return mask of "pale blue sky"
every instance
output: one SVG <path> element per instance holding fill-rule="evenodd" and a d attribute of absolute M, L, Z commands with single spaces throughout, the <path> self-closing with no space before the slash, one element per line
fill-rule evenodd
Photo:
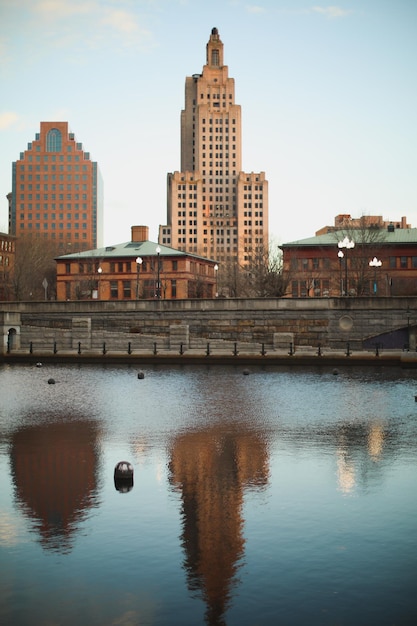
<path fill-rule="evenodd" d="M 269 184 L 270 236 L 278 243 L 311 236 L 340 213 L 379 215 L 397 221 L 403 214 L 417 228 L 417 0 L 329 0 L 335 4 L 310 0 L 93 0 L 0 0 L 0 230 L 7 232 L 7 194 L 11 189 L 11 165 L 39 130 L 40 121 L 64 120 L 99 166 L 104 180 L 104 244 L 128 241 L 132 224 L 148 224 L 151 239 L 156 240 L 158 225 L 166 223 L 166 173 L 180 169 L 180 112 L 184 105 L 184 77 L 201 72 L 211 28 L 217 27 L 224 45 L 224 59 L 235 82 L 237 103 L 242 106 L 243 170 L 265 171 Z"/>

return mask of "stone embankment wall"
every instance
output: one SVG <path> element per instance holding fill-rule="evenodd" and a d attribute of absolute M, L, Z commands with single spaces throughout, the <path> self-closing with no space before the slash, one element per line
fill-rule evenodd
<path fill-rule="evenodd" d="M 365 343 L 384 335 L 407 334 L 411 347 L 415 346 L 415 327 L 417 323 L 417 298 L 376 298 L 241 299 L 107 302 L 103 301 L 4 303 L 0 306 L 0 322 L 4 338 L 15 326 L 19 342 L 18 347 L 24 349 L 32 342 L 34 346 L 49 347 L 55 342 L 60 349 L 75 349 L 80 341 L 84 347 L 98 349 L 105 341 L 111 349 L 126 349 L 130 341 L 132 349 L 152 347 L 155 341 L 163 349 L 175 349 L 182 343 L 185 348 L 202 347 L 208 342 L 217 347 L 228 346 L 234 342 L 256 345 L 263 344 L 270 349 L 287 347 L 291 341 L 296 346 L 320 346 L 337 349 L 350 342 L 352 349 L 361 349 Z M 3 341 L 3 350 L 7 345 L 7 341 Z"/>

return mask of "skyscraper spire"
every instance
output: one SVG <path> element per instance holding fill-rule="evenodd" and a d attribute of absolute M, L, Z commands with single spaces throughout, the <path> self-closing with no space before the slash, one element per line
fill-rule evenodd
<path fill-rule="evenodd" d="M 219 33 L 217 28 L 212 28 L 211 35 L 206 47 L 207 53 L 206 64 L 211 67 L 223 67 L 223 44 L 220 39 Z"/>

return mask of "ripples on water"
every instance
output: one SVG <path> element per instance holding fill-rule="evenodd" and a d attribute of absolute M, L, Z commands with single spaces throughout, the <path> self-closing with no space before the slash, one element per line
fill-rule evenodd
<path fill-rule="evenodd" d="M 241 367 L 151 366 L 144 368 L 145 379 L 137 379 L 138 367 L 47 366 L 0 367 L 0 411 L 0 622 L 14 624 L 130 624 L 181 625 L 417 624 L 415 584 L 417 567 L 417 434 L 416 373 L 412 370 L 341 368 L 252 368 L 247 376 Z M 129 460 L 135 467 L 134 488 L 124 494 L 116 489 L 112 474 L 117 460 Z"/>

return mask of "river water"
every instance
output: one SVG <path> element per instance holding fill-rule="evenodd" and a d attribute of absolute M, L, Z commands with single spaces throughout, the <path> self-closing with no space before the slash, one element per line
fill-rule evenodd
<path fill-rule="evenodd" d="M 146 625 L 163 626 L 366 625 L 416 625 L 417 621 L 417 371 L 386 368 L 310 368 L 190 366 L 143 366 L 141 379 L 138 367 L 126 366 L 0 366 L 0 623 L 15 625 Z M 133 488 L 114 483 L 114 467 L 122 459 L 134 466 Z"/>

